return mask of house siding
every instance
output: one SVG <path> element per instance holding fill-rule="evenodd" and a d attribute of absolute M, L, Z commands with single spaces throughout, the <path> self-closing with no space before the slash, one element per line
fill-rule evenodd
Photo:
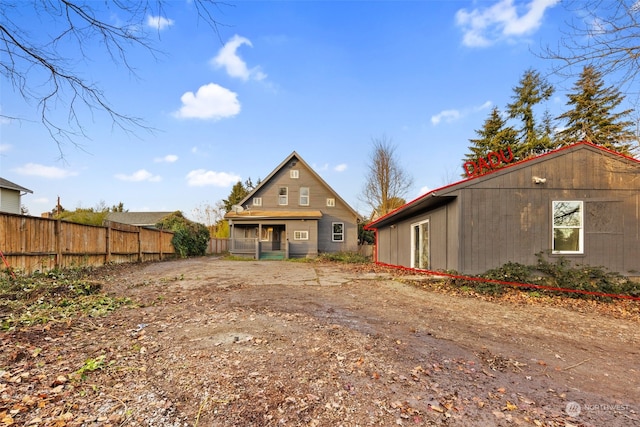
<path fill-rule="evenodd" d="M 18 191 L 2 188 L 0 188 L 0 211 L 17 214 L 21 214 L 20 205 L 21 198 L 20 196 L 20 192 Z"/>

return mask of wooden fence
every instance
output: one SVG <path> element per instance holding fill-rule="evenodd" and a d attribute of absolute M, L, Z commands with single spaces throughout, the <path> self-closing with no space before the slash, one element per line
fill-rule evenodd
<path fill-rule="evenodd" d="M 209 254 L 224 254 L 228 253 L 229 249 L 229 238 L 211 238 L 208 245 L 206 253 Z"/>
<path fill-rule="evenodd" d="M 106 226 L 90 226 L 52 219 L 4 213 L 0 213 L 0 250 L 4 256 L 5 260 L 0 261 L 2 269 L 6 268 L 5 261 L 11 268 L 29 273 L 36 271 L 48 271 L 55 268 L 98 266 L 110 263 L 122 263 L 158 260 L 175 257 L 175 251 L 171 243 L 173 232 L 109 222 Z"/>

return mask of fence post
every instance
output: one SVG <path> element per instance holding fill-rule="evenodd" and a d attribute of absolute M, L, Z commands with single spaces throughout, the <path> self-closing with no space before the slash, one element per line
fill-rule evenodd
<path fill-rule="evenodd" d="M 62 254 L 61 231 L 61 218 L 57 218 L 55 224 L 54 228 L 55 246 L 56 255 L 55 257 L 54 268 L 58 269 L 61 265 L 62 261 Z"/>
<path fill-rule="evenodd" d="M 162 260 L 163 260 L 163 231 L 161 228 L 159 231 L 159 259 Z"/>
<path fill-rule="evenodd" d="M 110 262 L 111 250 L 111 244 L 110 246 L 111 238 L 111 223 L 109 220 L 107 223 L 106 237 L 105 250 L 105 264 L 107 264 Z"/>
<path fill-rule="evenodd" d="M 141 231 L 141 227 L 138 226 L 137 229 L 137 233 L 138 239 L 137 237 L 138 249 L 138 262 L 142 262 L 142 248 Z"/>

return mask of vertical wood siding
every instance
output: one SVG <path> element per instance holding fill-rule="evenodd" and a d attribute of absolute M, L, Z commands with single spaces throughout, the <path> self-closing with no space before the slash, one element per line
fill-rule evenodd
<path fill-rule="evenodd" d="M 38 270 L 43 271 L 59 268 L 98 266 L 108 263 L 118 263 L 157 260 L 174 256 L 175 252 L 171 242 L 174 233 L 121 224 L 111 223 L 106 227 L 89 226 L 44 218 L 0 213 L 0 249 L 11 267 L 28 273 Z"/>

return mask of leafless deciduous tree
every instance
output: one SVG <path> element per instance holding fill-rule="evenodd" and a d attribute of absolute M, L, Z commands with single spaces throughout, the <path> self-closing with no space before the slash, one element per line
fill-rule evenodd
<path fill-rule="evenodd" d="M 99 112 L 106 114 L 115 126 L 129 133 L 141 128 L 149 129 L 143 119 L 129 115 L 112 106 L 101 88 L 96 83 L 78 73 L 78 64 L 93 58 L 107 57 L 120 67 L 135 75 L 135 71 L 129 60 L 131 52 L 140 48 L 154 56 L 158 53 L 153 46 L 149 33 L 143 31 L 145 19 L 163 17 L 165 0 L 121 0 L 100 2 L 76 0 L 3 0 L 0 4 L 0 72 L 5 80 L 9 82 L 15 92 L 30 104 L 35 104 L 40 120 L 58 146 L 65 142 L 77 143 L 77 137 L 88 137 L 80 110 L 85 110 L 92 114 Z M 220 3 L 214 0 L 193 0 L 190 4 L 196 14 L 217 33 L 218 24 L 213 13 Z M 66 119 L 61 119 L 53 112 L 62 106 L 67 110 Z M 2 111 L 1 117 L 13 119 L 23 119 Z M 45 22 L 50 33 L 40 31 Z M 23 15 L 29 9 L 29 20 Z"/>
<path fill-rule="evenodd" d="M 364 202 L 368 203 L 373 210 L 372 217 L 379 217 L 399 207 L 405 203 L 405 197 L 413 182 L 413 178 L 401 167 L 395 154 L 396 146 L 392 144 L 392 140 L 385 136 L 372 139 L 372 152 L 371 152 L 367 175 L 362 197 Z"/>
<path fill-rule="evenodd" d="M 557 46 L 546 46 L 543 50 L 541 57 L 555 60 L 556 64 L 553 68 L 556 73 L 572 77 L 578 75 L 584 66 L 591 65 L 604 75 L 613 75 L 617 80 L 619 87 L 633 88 L 632 84 L 640 72 L 640 2 L 636 0 L 575 0 L 563 3 L 577 17 L 567 24 L 567 28 L 562 30 L 563 36 Z"/>

